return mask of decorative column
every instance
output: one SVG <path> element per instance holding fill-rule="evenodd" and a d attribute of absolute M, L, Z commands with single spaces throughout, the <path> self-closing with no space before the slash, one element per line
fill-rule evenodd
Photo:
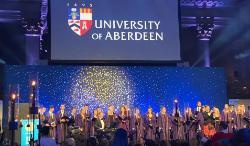
<path fill-rule="evenodd" d="M 200 17 L 196 17 L 197 35 L 197 36 L 199 43 L 199 47 L 201 50 L 201 57 L 203 61 L 203 62 L 202 66 L 206 67 L 210 67 L 210 48 L 209 44 L 214 28 L 214 17 L 206 16 L 202 16 Z M 196 0 L 194 3 L 194 5 L 198 8 L 204 9 L 208 9 L 216 6 L 216 2 L 215 4 L 213 0 Z"/>
<path fill-rule="evenodd" d="M 203 66 L 206 67 L 210 67 L 210 48 L 209 43 L 212 36 L 213 30 L 214 28 L 213 19 L 214 21 L 213 17 L 198 17 L 200 18 L 196 18 L 197 22 L 197 29 L 198 33 L 197 36 L 199 43 L 199 47 L 201 50 L 201 55 L 203 59 Z"/>
<path fill-rule="evenodd" d="M 27 23 L 23 25 L 23 26 L 25 30 L 25 47 L 26 61 L 26 65 L 37 65 L 39 62 L 39 57 L 40 39 L 40 32 L 39 23 L 34 25 L 33 24 L 31 25 Z"/>
<path fill-rule="evenodd" d="M 41 23 L 40 32 L 41 30 L 40 41 L 40 59 L 43 60 L 48 60 L 49 56 L 48 52 L 49 42 L 48 25 L 48 20 L 47 22 L 48 16 L 48 0 L 42 0 L 41 3 L 41 17 L 40 19 Z"/>
<path fill-rule="evenodd" d="M 44 47 L 44 35 L 49 33 L 48 32 L 47 18 L 48 12 L 48 0 L 41 0 L 41 12 L 40 19 L 33 21 L 35 20 L 29 20 L 23 19 L 22 22 L 23 26 L 25 30 L 26 42 L 25 50 L 26 56 L 26 65 L 37 65 L 41 63 L 40 56 L 41 53 L 45 53 L 48 54 L 48 52 L 47 48 Z"/>

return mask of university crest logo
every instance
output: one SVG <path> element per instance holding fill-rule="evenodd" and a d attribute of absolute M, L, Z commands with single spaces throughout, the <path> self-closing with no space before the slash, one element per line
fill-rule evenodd
<path fill-rule="evenodd" d="M 68 24 L 72 31 L 76 33 L 77 35 L 82 36 L 84 35 L 91 29 L 92 25 L 92 7 L 77 7 L 76 3 L 74 6 L 75 7 L 68 7 L 69 10 L 68 15 Z"/>

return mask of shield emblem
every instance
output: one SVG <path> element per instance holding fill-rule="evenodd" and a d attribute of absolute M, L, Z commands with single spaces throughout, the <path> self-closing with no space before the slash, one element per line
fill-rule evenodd
<path fill-rule="evenodd" d="M 92 9 L 90 8 L 71 8 L 69 11 L 69 13 L 68 24 L 72 31 L 76 33 L 77 35 L 82 36 L 84 35 L 91 29 L 92 25 Z"/>

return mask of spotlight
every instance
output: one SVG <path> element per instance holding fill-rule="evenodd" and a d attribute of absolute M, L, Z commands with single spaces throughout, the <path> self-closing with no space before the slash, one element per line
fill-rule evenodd
<path fill-rule="evenodd" d="M 33 80 L 31 84 L 33 88 L 35 85 L 36 87 L 36 81 Z"/>
<path fill-rule="evenodd" d="M 176 103 L 178 103 L 178 100 L 176 99 L 173 101 Z"/>
<path fill-rule="evenodd" d="M 11 98 L 14 102 L 16 98 L 16 94 L 13 93 L 11 96 Z"/>

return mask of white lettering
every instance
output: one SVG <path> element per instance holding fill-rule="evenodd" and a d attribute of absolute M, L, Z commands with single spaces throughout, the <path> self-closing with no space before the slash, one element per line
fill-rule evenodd
<path fill-rule="evenodd" d="M 106 40 L 113 40 L 112 36 L 110 32 L 107 32 L 105 39 Z"/>
<path fill-rule="evenodd" d="M 154 30 L 154 29 L 158 30 L 160 26 L 160 21 L 130 21 L 108 20 L 95 20 L 95 28 L 100 29 L 123 29 L 127 30 L 132 29 L 145 30 L 149 29 L 150 30 Z"/>

